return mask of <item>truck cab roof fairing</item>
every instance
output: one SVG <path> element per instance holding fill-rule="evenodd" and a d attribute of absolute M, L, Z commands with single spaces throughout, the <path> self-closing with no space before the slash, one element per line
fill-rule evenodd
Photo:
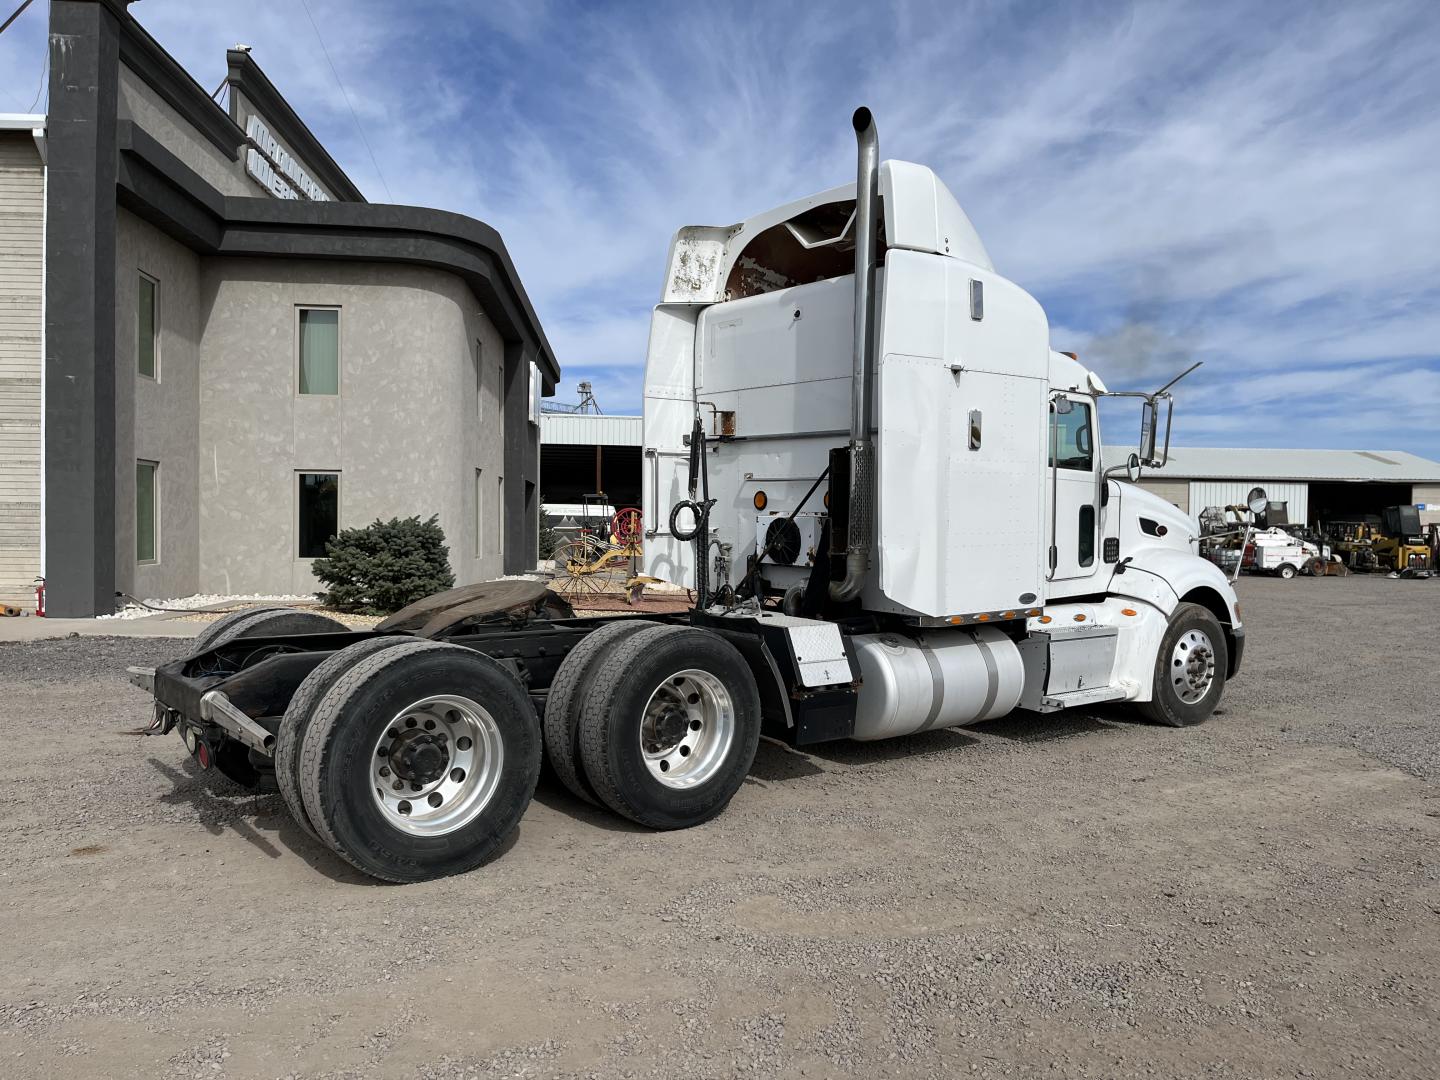
<path fill-rule="evenodd" d="M 855 202 L 855 184 L 850 183 L 789 203 L 729 226 L 688 226 L 678 230 L 671 242 L 661 303 L 716 303 L 851 272 L 848 234 L 837 230 L 828 240 L 812 227 L 820 207 Z M 989 270 L 995 269 L 971 221 L 942 181 L 928 167 L 901 161 L 884 161 L 880 168 L 884 246 L 944 255 Z M 838 211 L 833 216 L 837 224 L 845 215 Z"/>

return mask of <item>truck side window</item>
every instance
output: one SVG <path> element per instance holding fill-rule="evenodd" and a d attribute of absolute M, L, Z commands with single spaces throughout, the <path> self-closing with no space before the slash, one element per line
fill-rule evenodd
<path fill-rule="evenodd" d="M 1093 467 L 1093 445 L 1091 421 L 1091 406 L 1075 401 L 1071 412 L 1062 414 L 1051 412 L 1051 421 L 1058 429 L 1053 433 L 1051 466 L 1057 466 L 1061 469 L 1091 471 Z"/>
<path fill-rule="evenodd" d="M 1094 561 L 1095 549 L 1095 506 L 1087 504 L 1080 507 L 1079 512 L 1077 553 L 1079 565 L 1083 567 L 1091 566 Z"/>

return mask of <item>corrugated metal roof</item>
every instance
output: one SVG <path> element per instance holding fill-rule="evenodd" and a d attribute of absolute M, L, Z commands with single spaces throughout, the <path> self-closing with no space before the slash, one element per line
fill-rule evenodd
<path fill-rule="evenodd" d="M 541 444 L 641 446 L 643 442 L 643 418 L 638 416 L 555 413 L 541 413 Z"/>
<path fill-rule="evenodd" d="M 1440 482 L 1440 463 L 1404 451 L 1370 450 L 1203 448 L 1172 447 L 1166 468 L 1147 473 L 1160 478 L 1194 479 L 1384 481 L 1420 483 Z M 1108 447 L 1104 453 L 1107 465 L 1122 463 L 1134 447 Z"/>

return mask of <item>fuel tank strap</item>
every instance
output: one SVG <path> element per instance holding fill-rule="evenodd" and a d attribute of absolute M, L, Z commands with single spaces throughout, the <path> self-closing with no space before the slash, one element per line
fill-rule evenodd
<path fill-rule="evenodd" d="M 929 730 L 939 717 L 944 704 L 945 688 L 943 672 L 934 651 L 922 640 L 917 640 L 917 644 L 927 662 L 932 682 L 932 703 L 927 717 L 917 731 Z"/>
<path fill-rule="evenodd" d="M 988 643 L 977 636 L 975 640 L 986 667 L 988 683 L 986 696 L 978 714 L 980 719 L 985 718 L 994 706 L 999 688 L 999 675 L 997 663 Z"/>

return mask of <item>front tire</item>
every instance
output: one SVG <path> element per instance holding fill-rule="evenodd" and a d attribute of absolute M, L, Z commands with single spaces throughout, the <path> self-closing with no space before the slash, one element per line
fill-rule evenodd
<path fill-rule="evenodd" d="M 491 859 L 518 824 L 534 793 L 541 757 L 539 721 L 521 681 L 492 658 L 459 646 L 416 640 L 362 658 L 347 669 L 316 705 L 301 746 L 300 777 L 304 807 L 317 832 L 341 857 L 370 876 L 393 882 L 413 882 L 466 872 Z"/>
<path fill-rule="evenodd" d="M 613 645 L 595 670 L 581 710 L 580 745 L 585 774 L 602 800 L 619 815 L 655 829 L 677 829 L 697 825 L 721 813 L 744 781 L 758 748 L 761 716 L 758 691 L 748 665 L 735 647 L 716 634 L 694 627 L 654 626 Z"/>
<path fill-rule="evenodd" d="M 1208 609 L 1192 603 L 1182 603 L 1174 610 L 1156 657 L 1150 701 L 1137 703 L 1140 711 L 1155 722 L 1176 727 L 1192 726 L 1204 722 L 1214 711 L 1222 695 L 1228 663 L 1227 645 L 1221 625 Z"/>
<path fill-rule="evenodd" d="M 1297 572 L 1295 566 L 1288 564 L 1283 564 L 1276 570 L 1277 576 L 1284 580 L 1290 580 L 1294 578 Z"/>

